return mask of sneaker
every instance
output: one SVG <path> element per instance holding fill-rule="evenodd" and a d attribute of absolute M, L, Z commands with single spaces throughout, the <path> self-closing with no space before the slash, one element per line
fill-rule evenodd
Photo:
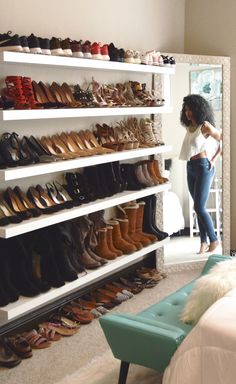
<path fill-rule="evenodd" d="M 176 66 L 176 63 L 174 58 L 172 57 L 170 57 L 169 60 L 170 65 L 174 67 Z"/>
<path fill-rule="evenodd" d="M 12 32 L 10 31 L 8 31 L 8 32 L 4 34 L 0 34 L 0 51 L 14 51 L 23 52 L 23 48 L 22 48 L 20 40 L 19 35 L 15 34 L 14 36 L 11 36 Z"/>
<path fill-rule="evenodd" d="M 72 56 L 72 52 L 70 44 L 70 40 L 71 39 L 67 38 L 61 41 L 61 47 L 63 51 L 65 56 Z"/>
<path fill-rule="evenodd" d="M 123 48 L 119 48 L 121 49 L 118 49 L 118 61 L 120 62 L 124 62 L 124 58 L 125 52 Z"/>
<path fill-rule="evenodd" d="M 110 59 L 108 49 L 108 44 L 105 44 L 99 48 L 101 49 L 102 60 L 109 61 Z"/>
<path fill-rule="evenodd" d="M 23 51 L 23 52 L 28 53 L 30 53 L 30 50 L 27 38 L 26 36 L 22 36 L 18 39 L 20 39 L 20 43 L 22 47 Z"/>
<path fill-rule="evenodd" d="M 119 59 L 120 55 L 119 53 L 119 49 L 115 47 L 113 43 L 110 43 L 108 47 L 109 56 L 111 61 L 120 61 Z"/>
<path fill-rule="evenodd" d="M 134 51 L 133 55 L 134 61 L 134 63 L 139 64 L 141 64 L 141 55 L 140 51 Z"/>
<path fill-rule="evenodd" d="M 166 66 L 171 66 L 170 61 L 170 57 L 169 56 L 161 55 L 163 60 L 163 65 Z"/>
<path fill-rule="evenodd" d="M 78 41 L 80 42 L 73 40 L 70 44 L 72 52 L 72 56 L 74 57 L 78 57 L 83 58 L 84 56 L 83 51 L 82 53 L 82 48 L 81 41 Z"/>
<path fill-rule="evenodd" d="M 151 65 L 158 66 L 161 64 L 160 61 L 160 52 L 156 51 L 155 50 L 152 54 L 153 64 Z"/>
<path fill-rule="evenodd" d="M 43 54 L 47 55 L 51 55 L 50 44 L 50 40 L 47 38 L 39 38 L 39 42 L 42 53 Z"/>
<path fill-rule="evenodd" d="M 134 53 L 133 50 L 126 50 L 124 56 L 124 62 L 129 63 L 134 63 L 134 56 L 133 58 Z"/>
<path fill-rule="evenodd" d="M 101 48 L 99 44 L 95 42 L 91 45 L 91 54 L 93 59 L 103 60 L 102 59 Z"/>
<path fill-rule="evenodd" d="M 89 59 L 92 58 L 91 49 L 91 45 L 90 41 L 86 40 L 88 41 L 85 41 L 82 45 L 82 50 L 84 57 L 85 58 Z"/>
<path fill-rule="evenodd" d="M 52 39 L 50 41 L 50 46 L 51 54 L 54 55 L 64 55 L 63 49 L 62 49 L 60 40 L 58 38 L 54 37 L 52 37 Z"/>
<path fill-rule="evenodd" d="M 42 52 L 42 50 L 41 50 L 38 37 L 37 37 L 33 34 L 32 34 L 27 38 L 30 51 L 30 53 L 36 53 L 41 54 Z"/>
<path fill-rule="evenodd" d="M 147 65 L 152 65 L 153 62 L 152 57 L 150 54 L 151 53 L 146 52 L 146 53 L 141 54 L 141 63 Z"/>

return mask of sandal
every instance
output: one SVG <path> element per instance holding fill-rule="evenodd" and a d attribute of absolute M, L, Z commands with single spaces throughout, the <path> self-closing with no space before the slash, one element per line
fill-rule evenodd
<path fill-rule="evenodd" d="M 32 348 L 37 349 L 41 349 L 50 347 L 51 343 L 46 338 L 42 336 L 34 329 L 28 332 L 25 332 L 21 335 L 24 337 L 31 347 Z"/>
<path fill-rule="evenodd" d="M 73 328 L 67 327 L 59 323 L 55 322 L 45 322 L 41 324 L 39 324 L 39 327 L 48 328 L 46 329 L 53 330 L 59 334 L 63 336 L 72 336 L 78 332 L 79 328 Z"/>
<path fill-rule="evenodd" d="M 49 329 L 45 327 L 40 326 L 38 332 L 38 333 L 49 341 L 57 341 L 61 339 L 61 335 L 55 330 L 53 329 Z"/>
<path fill-rule="evenodd" d="M 28 358 L 32 356 L 32 351 L 31 347 L 27 341 L 22 335 L 18 334 L 13 336 L 8 336 L 5 338 L 5 342 L 11 349 L 14 352 L 20 357 L 23 358 Z"/>

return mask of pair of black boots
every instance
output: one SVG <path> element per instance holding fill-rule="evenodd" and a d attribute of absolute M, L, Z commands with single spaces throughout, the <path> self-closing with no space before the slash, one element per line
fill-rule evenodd
<path fill-rule="evenodd" d="M 96 200 L 96 199 L 109 197 L 126 189 L 127 183 L 122 177 L 120 169 L 120 165 L 118 161 L 117 162 L 113 162 L 90 167 L 86 167 L 82 173 L 77 172 L 75 173 L 66 173 L 67 190 L 73 199 L 81 201 L 83 203 Z"/>
<path fill-rule="evenodd" d="M 151 196 L 144 197 L 139 201 L 143 201 L 146 203 L 145 206 L 143 222 L 143 228 L 144 232 L 150 233 L 154 235 L 158 238 L 159 241 L 163 240 L 170 235 L 166 232 L 162 231 L 157 227 L 156 222 L 156 196 L 154 195 L 149 195 Z"/>

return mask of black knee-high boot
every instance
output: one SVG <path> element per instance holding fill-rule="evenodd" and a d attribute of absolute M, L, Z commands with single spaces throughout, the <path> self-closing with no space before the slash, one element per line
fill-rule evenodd
<path fill-rule="evenodd" d="M 145 208 L 144 212 L 143 229 L 147 232 L 153 234 L 157 236 L 158 240 L 162 240 L 169 236 L 167 232 L 162 231 L 157 227 L 156 222 L 156 196 L 154 195 L 150 195 L 139 200 L 141 201 L 145 201 Z"/>

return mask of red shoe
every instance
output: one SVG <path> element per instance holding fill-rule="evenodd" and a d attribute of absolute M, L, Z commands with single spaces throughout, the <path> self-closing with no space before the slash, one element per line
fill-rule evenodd
<path fill-rule="evenodd" d="M 71 45 L 72 55 L 73 57 L 77 57 L 84 58 L 84 53 L 83 55 L 81 41 L 77 42 L 79 41 L 72 41 L 70 45 Z"/>
<path fill-rule="evenodd" d="M 102 58 L 102 60 L 108 61 L 110 60 L 108 48 L 108 44 L 105 44 L 101 47 L 100 47 Z"/>
<path fill-rule="evenodd" d="M 90 41 L 87 40 L 87 42 L 86 40 L 82 46 L 82 50 L 84 57 L 84 58 L 88 58 L 88 59 L 92 58 L 91 49 L 91 45 Z"/>
<path fill-rule="evenodd" d="M 100 45 L 98 43 L 94 42 L 91 46 L 91 50 L 92 58 L 95 59 L 102 60 L 103 58 L 102 59 L 101 49 Z"/>

